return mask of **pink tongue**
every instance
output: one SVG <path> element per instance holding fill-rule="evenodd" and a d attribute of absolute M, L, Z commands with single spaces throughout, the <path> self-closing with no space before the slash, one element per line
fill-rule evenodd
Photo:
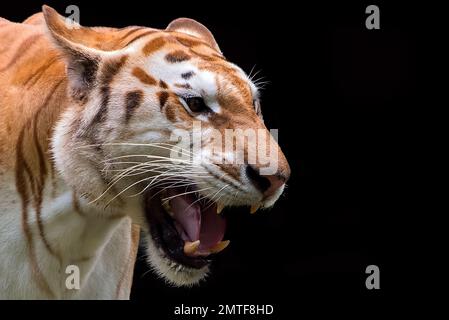
<path fill-rule="evenodd" d="M 197 198 L 191 194 L 180 196 L 175 195 L 184 191 L 174 190 L 168 191 L 168 197 L 176 196 L 170 200 L 170 204 L 176 223 L 177 228 L 180 233 L 183 240 L 192 242 L 200 239 L 200 245 L 199 250 L 201 251 L 212 247 L 223 239 L 226 226 L 225 219 L 224 219 L 216 213 L 216 205 L 210 205 L 209 207 L 201 208 L 199 202 L 195 202 Z"/>
<path fill-rule="evenodd" d="M 217 206 L 213 205 L 208 208 L 202 212 L 202 218 L 200 232 L 200 244 L 199 251 L 212 247 L 223 239 L 226 227 L 226 220 L 220 216 L 216 212 L 216 207 Z"/>
<path fill-rule="evenodd" d="M 200 205 L 194 204 L 192 206 L 192 201 L 189 201 L 189 195 L 185 196 L 179 196 L 174 198 L 170 200 L 170 205 L 173 212 L 175 221 L 182 227 L 182 231 L 178 229 L 181 233 L 183 240 L 190 241 L 192 242 L 200 239 L 201 213 Z"/>

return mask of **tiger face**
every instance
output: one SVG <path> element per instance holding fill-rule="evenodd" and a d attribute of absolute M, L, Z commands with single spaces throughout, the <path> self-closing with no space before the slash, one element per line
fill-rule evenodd
<path fill-rule="evenodd" d="M 99 42 L 95 29 L 69 25 L 53 9 L 45 8 L 44 13 L 50 36 L 66 62 L 71 102 L 56 127 L 52 143 L 52 150 L 57 168 L 66 182 L 92 205 L 102 209 L 104 213 L 129 215 L 142 226 L 146 238 L 148 262 L 159 275 L 174 285 L 192 285 L 207 276 L 210 259 L 230 243 L 224 239 L 226 221 L 222 211 L 224 207 L 249 206 L 251 212 L 272 206 L 282 193 L 290 172 L 288 163 L 279 147 L 265 126 L 261 115 L 258 88 L 238 66 L 226 60 L 210 31 L 200 23 L 189 19 L 176 19 L 164 30 L 133 27 L 119 38 L 112 36 L 109 42 Z M 268 158 L 272 170 L 264 175 L 263 170 L 268 164 L 253 154 Z M 231 148 L 223 148 L 225 142 L 232 144 Z M 226 139 L 228 132 L 235 133 L 230 139 Z M 257 137 L 243 134 L 250 131 Z M 238 141 L 242 142 L 238 151 Z"/>

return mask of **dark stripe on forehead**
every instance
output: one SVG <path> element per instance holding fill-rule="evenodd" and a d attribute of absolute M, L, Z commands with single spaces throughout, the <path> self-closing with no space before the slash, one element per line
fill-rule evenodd
<path fill-rule="evenodd" d="M 176 39 L 178 42 L 185 46 L 190 48 L 191 47 L 199 45 L 207 45 L 206 43 L 199 40 L 198 40 L 187 38 L 177 36 Z"/>
<path fill-rule="evenodd" d="M 176 50 L 176 51 L 169 53 L 165 56 L 166 61 L 167 61 L 171 63 L 177 63 L 189 60 L 190 58 L 191 60 L 191 56 L 185 52 L 181 50 Z"/>
<path fill-rule="evenodd" d="M 106 119 L 107 107 L 109 100 L 110 89 L 106 87 L 102 87 L 100 90 L 100 93 L 102 97 L 100 106 L 97 112 L 92 121 L 91 125 L 95 125 L 95 124 L 103 122 Z"/>
<path fill-rule="evenodd" d="M 241 78 L 238 74 L 237 70 L 231 67 L 224 64 L 214 63 L 205 63 L 199 66 L 200 70 L 206 70 L 214 73 L 218 73 L 225 78 L 228 84 L 233 86 L 239 91 L 241 98 L 246 102 L 244 103 L 252 104 L 252 96 L 251 89 L 249 83 Z M 219 83 L 217 81 L 218 92 L 221 91 Z"/>
<path fill-rule="evenodd" d="M 167 91 L 162 91 L 157 93 L 159 100 L 161 110 L 167 101 L 169 96 L 169 95 Z"/>
<path fill-rule="evenodd" d="M 164 38 L 165 37 L 159 37 L 154 39 L 153 39 L 146 44 L 143 49 L 143 53 L 147 56 L 162 48 L 165 45 L 166 41 Z"/>
<path fill-rule="evenodd" d="M 190 79 L 191 77 L 195 75 L 196 74 L 192 71 L 188 72 L 181 74 L 181 77 L 186 80 Z"/>
<path fill-rule="evenodd" d="M 156 85 L 157 83 L 156 79 L 155 79 L 139 67 L 135 67 L 132 72 L 132 74 L 136 77 L 143 83 L 149 85 Z"/>
<path fill-rule="evenodd" d="M 124 40 L 131 35 L 145 28 L 141 27 L 129 27 L 131 28 L 126 28 L 129 29 L 126 33 L 119 38 L 119 41 L 123 41 Z"/>
<path fill-rule="evenodd" d="M 106 118 L 107 110 L 107 106 L 109 102 L 110 94 L 110 85 L 114 78 L 118 73 L 125 63 L 128 57 L 126 55 L 115 60 L 106 62 L 103 66 L 100 73 L 100 84 L 101 102 L 100 107 L 91 124 L 92 125 L 96 123 L 103 122 Z"/>
<path fill-rule="evenodd" d="M 124 47 L 128 46 L 139 39 L 140 39 L 148 35 L 155 33 L 157 31 L 151 30 L 144 32 L 138 35 L 134 38 L 126 43 L 124 46 Z"/>
<path fill-rule="evenodd" d="M 126 112 L 125 115 L 125 122 L 128 123 L 134 112 L 140 105 L 142 103 L 143 97 L 143 92 L 140 90 L 135 90 L 137 91 L 132 91 L 127 93 L 125 97 Z"/>
<path fill-rule="evenodd" d="M 102 86 L 108 86 L 112 81 L 115 75 L 119 74 L 118 73 L 125 63 L 128 57 L 128 56 L 124 55 L 117 59 L 110 61 L 108 61 L 102 66 L 100 78 L 100 82 Z"/>
<path fill-rule="evenodd" d="M 214 53 L 209 55 L 207 54 L 202 53 L 197 50 L 193 49 L 195 48 L 190 48 L 192 49 L 189 49 L 190 53 L 191 53 L 203 59 L 204 60 L 214 62 L 223 61 L 227 60 L 224 57 Z"/>

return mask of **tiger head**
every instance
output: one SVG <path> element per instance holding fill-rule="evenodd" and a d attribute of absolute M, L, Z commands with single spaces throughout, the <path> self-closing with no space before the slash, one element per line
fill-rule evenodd
<path fill-rule="evenodd" d="M 225 59 L 211 32 L 203 25 L 191 19 L 182 18 L 171 22 L 165 30 L 136 27 L 122 29 L 88 28 L 67 21 L 50 7 L 44 7 L 44 14 L 50 37 L 60 55 L 65 59 L 70 99 L 69 106 L 56 126 L 51 146 L 56 166 L 66 183 L 105 214 L 120 213 L 128 215 L 144 229 L 149 264 L 162 277 L 173 285 L 191 285 L 197 283 L 207 275 L 211 257 L 225 248 L 230 241 L 223 241 L 226 224 L 222 211 L 224 207 L 248 206 L 252 212 L 272 206 L 282 193 L 290 172 L 288 163 L 277 143 L 265 126 L 260 110 L 259 93 L 257 87 L 242 69 Z"/>

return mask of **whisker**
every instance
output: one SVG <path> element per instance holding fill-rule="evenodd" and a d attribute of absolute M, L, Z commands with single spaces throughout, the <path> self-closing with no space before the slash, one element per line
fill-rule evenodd
<path fill-rule="evenodd" d="M 108 191 L 112 189 L 115 184 L 116 184 L 122 179 L 127 176 L 127 172 L 132 172 L 132 168 L 131 171 L 127 171 L 123 173 L 121 173 L 112 178 L 112 180 L 109 184 L 109 185 L 103 193 L 95 199 L 89 203 L 93 203 L 97 201 L 103 197 Z M 164 174 L 167 175 L 169 171 L 166 171 L 162 173 L 161 174 L 149 177 L 144 178 L 143 180 L 139 180 L 137 183 L 138 183 L 145 180 L 146 179 L 153 179 L 153 180 L 159 177 Z M 108 203 L 108 204 L 120 195 L 120 194 L 124 192 L 122 191 L 111 200 Z M 141 165 L 140 163 L 137 167 Z"/>
<path fill-rule="evenodd" d="M 192 182 L 187 182 L 187 180 L 185 180 L 181 181 L 175 182 L 168 186 L 164 188 L 157 192 L 162 192 L 162 191 L 172 187 L 186 187 L 193 186 L 196 184 Z M 130 196 L 130 197 L 134 197 L 144 193 L 148 188 L 150 186 L 148 185 L 139 192 Z M 171 180 L 170 182 L 166 182 L 162 184 L 159 184 L 158 182 L 158 187 L 160 187 L 168 184 L 172 182 Z"/>
<path fill-rule="evenodd" d="M 182 159 L 175 159 L 167 157 L 154 155 L 143 154 L 131 154 L 129 155 L 118 156 L 116 157 L 107 159 L 100 161 L 103 162 L 109 162 L 112 160 L 116 160 L 126 158 L 139 157 L 143 158 L 156 159 L 161 159 L 168 160 L 173 163 L 179 162 L 182 163 L 193 164 L 193 162 Z"/>
<path fill-rule="evenodd" d="M 212 188 L 213 187 L 210 187 L 206 188 L 198 190 L 190 191 L 178 194 L 174 196 L 168 197 L 161 200 L 166 202 L 172 199 L 177 197 L 182 196 L 189 194 L 198 192 L 207 190 Z"/>
<path fill-rule="evenodd" d="M 209 199 L 210 204 L 207 206 L 205 210 L 207 210 L 211 206 L 213 205 L 215 201 L 214 200 L 215 197 L 226 188 L 230 186 L 228 185 L 226 185 L 223 187 L 215 193 L 213 197 Z"/>
<path fill-rule="evenodd" d="M 155 183 L 158 184 L 165 180 L 175 178 L 179 179 L 178 181 L 185 180 L 185 176 L 192 174 L 188 171 L 184 172 L 186 173 L 180 172 L 176 172 L 176 175 L 170 173 L 170 169 L 158 175 L 147 177 L 136 182 L 131 184 L 119 193 L 108 202 L 109 203 L 122 194 L 134 186 L 142 182 L 147 180 L 151 180 L 151 182 L 140 192 L 137 195 L 142 193 L 146 191 L 149 187 Z M 184 174 L 182 178 L 180 179 L 179 178 L 179 174 Z M 163 176 L 168 176 L 164 179 L 160 179 Z M 198 175 L 194 175 L 194 177 L 198 177 Z M 207 175 L 203 177 L 207 178 Z"/>
<path fill-rule="evenodd" d="M 177 149 L 183 152 L 185 152 L 191 155 L 192 155 L 192 152 L 175 144 L 171 144 L 162 142 L 158 143 L 146 143 L 148 144 L 140 143 L 109 143 L 93 144 L 80 146 L 75 148 L 76 149 L 84 149 L 101 146 L 137 146 L 148 147 L 164 149 L 166 150 L 173 151 L 173 149 Z"/>

